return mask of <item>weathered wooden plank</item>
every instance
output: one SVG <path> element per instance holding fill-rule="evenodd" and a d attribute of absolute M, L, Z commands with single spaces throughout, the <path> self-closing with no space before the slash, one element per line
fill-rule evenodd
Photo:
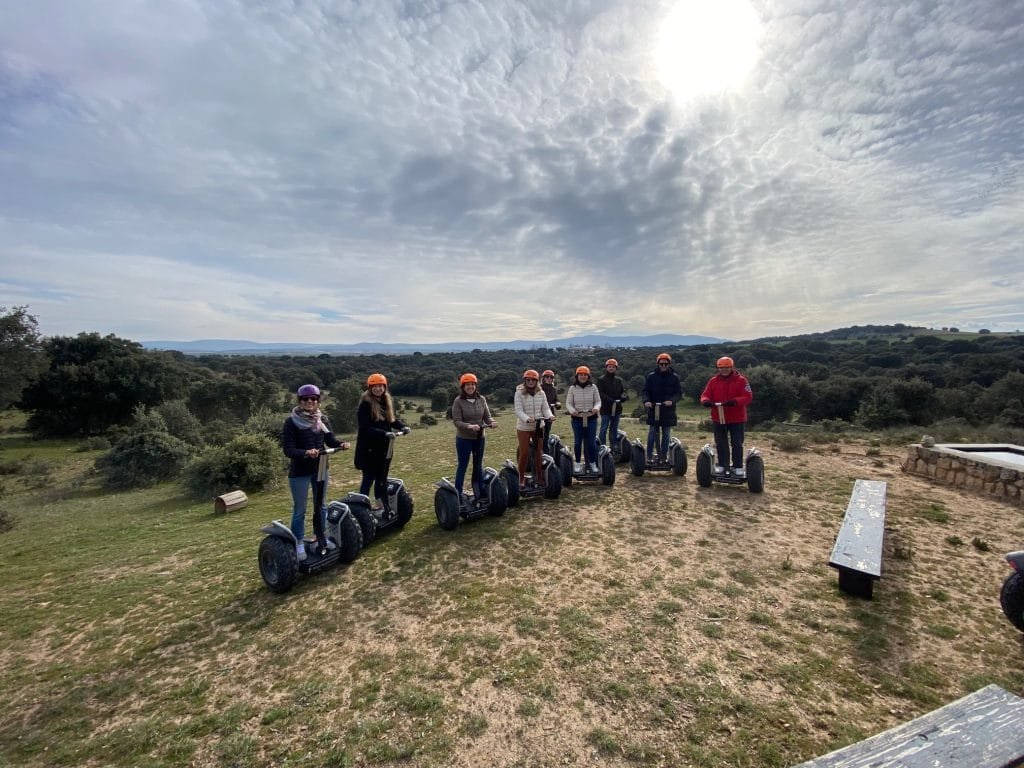
<path fill-rule="evenodd" d="M 881 577 L 885 517 L 886 482 L 874 481 L 857 479 L 829 560 L 829 565 L 840 570 L 840 587 L 846 591 L 870 597 L 872 581 Z"/>
<path fill-rule="evenodd" d="M 247 505 L 247 496 L 242 490 L 235 490 L 214 498 L 214 508 L 215 512 L 220 514 L 238 509 Z"/>
<path fill-rule="evenodd" d="M 1024 700 L 995 685 L 990 685 L 922 716 L 857 743 L 800 764 L 793 768 L 1013 768 L 1024 765 Z"/>

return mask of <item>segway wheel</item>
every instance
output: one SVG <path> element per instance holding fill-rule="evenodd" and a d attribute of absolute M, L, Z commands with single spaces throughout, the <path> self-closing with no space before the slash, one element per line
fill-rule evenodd
<path fill-rule="evenodd" d="M 459 502 L 455 493 L 444 488 L 438 488 L 435 494 L 434 499 L 435 511 L 438 522 L 441 528 L 448 531 L 455 530 L 459 522 Z"/>
<path fill-rule="evenodd" d="M 700 487 L 707 488 L 712 485 L 712 475 L 713 471 L 711 458 L 703 449 L 696 458 L 695 470 L 697 482 Z"/>
<path fill-rule="evenodd" d="M 377 533 L 377 520 L 368 507 L 362 504 L 349 504 L 349 508 L 353 516 L 361 529 L 363 546 L 367 546 L 375 540 Z"/>
<path fill-rule="evenodd" d="M 604 455 L 601 462 L 601 476 L 602 484 L 606 486 L 613 486 L 616 476 L 616 468 L 614 460 L 610 452 Z"/>
<path fill-rule="evenodd" d="M 395 523 L 396 527 L 400 528 L 406 525 L 412 517 L 414 510 L 414 502 L 409 492 L 403 485 L 400 489 L 397 495 L 397 514 Z"/>
<path fill-rule="evenodd" d="M 571 487 L 573 480 L 573 459 L 567 452 L 563 451 L 558 454 L 556 461 L 557 463 L 558 473 L 560 476 L 559 493 L 562 487 Z"/>
<path fill-rule="evenodd" d="M 555 466 L 551 465 L 546 470 L 545 475 L 544 498 L 549 499 L 557 499 L 561 492 L 563 486 L 562 479 L 562 472 L 558 470 Z"/>
<path fill-rule="evenodd" d="M 267 536 L 260 544 L 258 552 L 258 559 L 261 576 L 269 589 L 276 593 L 286 593 L 293 587 L 298 578 L 299 570 L 294 544 L 276 536 Z"/>
<path fill-rule="evenodd" d="M 351 563 L 359 554 L 363 547 L 363 539 L 361 527 L 353 515 L 347 515 L 340 521 L 339 528 L 342 540 L 339 544 L 339 560 L 344 563 Z"/>
<path fill-rule="evenodd" d="M 506 487 L 507 497 L 507 507 L 514 508 L 518 506 L 520 498 L 520 487 L 519 474 L 517 470 L 506 467 L 500 471 L 500 479 Z"/>
<path fill-rule="evenodd" d="M 489 514 L 493 516 L 502 516 L 509 505 L 509 493 L 506 484 L 499 478 L 490 483 L 490 503 L 488 509 Z"/>
<path fill-rule="evenodd" d="M 675 446 L 672 452 L 672 473 L 679 476 L 685 475 L 688 466 L 687 457 L 683 446 L 680 444 Z"/>
<path fill-rule="evenodd" d="M 646 466 L 646 458 L 644 450 L 640 445 L 632 444 L 631 446 L 630 461 L 632 474 L 637 477 L 643 476 Z"/>
<path fill-rule="evenodd" d="M 618 441 L 617 463 L 624 463 L 629 462 L 631 458 L 632 444 L 629 440 L 628 437 L 622 434 Z"/>
<path fill-rule="evenodd" d="M 1003 584 L 1000 595 L 1000 602 L 1003 613 L 1013 626 L 1024 632 L 1024 573 L 1016 571 L 1007 577 Z"/>
<path fill-rule="evenodd" d="M 755 455 L 748 458 L 746 470 L 747 474 L 747 483 L 749 491 L 753 493 L 759 493 L 763 492 L 764 486 L 764 461 L 760 456 Z"/>

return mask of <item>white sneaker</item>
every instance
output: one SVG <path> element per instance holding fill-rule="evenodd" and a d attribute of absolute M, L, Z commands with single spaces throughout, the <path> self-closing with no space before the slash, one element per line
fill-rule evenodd
<path fill-rule="evenodd" d="M 336 543 L 331 539 L 327 538 L 326 542 L 326 546 L 328 550 L 335 550 L 338 548 Z"/>
<path fill-rule="evenodd" d="M 574 462 L 573 467 L 573 473 L 576 474 L 580 474 L 582 471 L 582 464 L 579 462 Z"/>
<path fill-rule="evenodd" d="M 302 540 L 296 544 L 296 554 L 298 561 L 302 561 L 306 560 L 307 555 L 306 554 L 305 544 Z"/>
<path fill-rule="evenodd" d="M 598 474 L 599 470 L 598 466 L 596 462 L 591 462 L 588 467 L 590 473 Z"/>
<path fill-rule="evenodd" d="M 724 469 L 721 465 L 715 465 L 714 470 L 714 474 L 723 474 L 725 470 Z"/>
<path fill-rule="evenodd" d="M 733 471 L 734 476 L 741 479 L 746 477 L 745 473 L 745 469 L 741 467 L 736 467 Z"/>

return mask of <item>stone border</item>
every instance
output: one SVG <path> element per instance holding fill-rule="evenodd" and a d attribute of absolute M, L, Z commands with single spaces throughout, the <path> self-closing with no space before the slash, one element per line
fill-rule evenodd
<path fill-rule="evenodd" d="M 966 449 L 984 449 L 998 451 L 1024 452 L 1024 447 L 1001 444 L 937 444 L 925 437 L 921 444 L 913 444 L 909 446 L 906 460 L 901 466 L 904 472 L 928 478 L 956 488 L 986 494 L 1024 506 L 1024 472 L 1007 463 L 998 460 L 980 461 Z"/>

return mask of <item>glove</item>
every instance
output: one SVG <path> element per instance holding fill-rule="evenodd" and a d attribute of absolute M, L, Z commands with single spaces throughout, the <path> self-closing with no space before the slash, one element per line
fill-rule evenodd
<path fill-rule="evenodd" d="M 737 406 L 737 402 L 734 398 L 724 402 L 723 405 L 727 407 Z"/>
<path fill-rule="evenodd" d="M 402 433 L 403 435 L 407 435 L 411 432 L 411 428 L 407 426 L 403 428 Z"/>
<path fill-rule="evenodd" d="M 707 408 L 709 408 L 713 407 L 713 403 L 710 401 L 703 401 L 702 400 L 701 405 Z"/>
<path fill-rule="evenodd" d="M 396 433 L 392 431 L 389 431 L 385 433 L 385 435 L 386 439 L 391 440 L 395 439 L 396 435 Z"/>

